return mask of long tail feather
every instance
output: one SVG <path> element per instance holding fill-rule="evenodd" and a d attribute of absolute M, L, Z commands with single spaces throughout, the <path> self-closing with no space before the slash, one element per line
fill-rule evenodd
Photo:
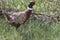
<path fill-rule="evenodd" d="M 7 20 L 11 19 L 9 15 L 7 13 L 9 12 L 3 11 L 3 14 L 6 19 Z"/>

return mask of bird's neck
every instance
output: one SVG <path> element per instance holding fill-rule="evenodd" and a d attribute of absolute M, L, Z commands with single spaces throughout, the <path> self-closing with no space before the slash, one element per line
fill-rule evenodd
<path fill-rule="evenodd" d="M 24 11 L 28 14 L 31 14 L 32 12 L 32 8 L 28 7 L 27 6 L 27 10 Z"/>
<path fill-rule="evenodd" d="M 25 12 L 27 17 L 27 19 L 28 19 L 32 13 L 32 8 L 29 8 L 29 6 Z"/>
<path fill-rule="evenodd" d="M 28 7 L 27 6 L 27 10 L 32 10 L 32 8 Z"/>

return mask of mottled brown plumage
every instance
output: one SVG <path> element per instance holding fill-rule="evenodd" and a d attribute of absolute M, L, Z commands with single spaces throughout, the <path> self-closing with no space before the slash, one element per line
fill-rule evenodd
<path fill-rule="evenodd" d="M 25 11 L 17 12 L 12 13 L 14 14 L 8 15 L 8 12 L 4 11 L 3 13 L 8 23 L 16 27 L 16 29 L 22 24 L 24 24 L 28 19 L 32 13 L 32 8 L 35 3 L 36 2 L 30 2 L 30 4 L 29 4 L 27 9 Z"/>

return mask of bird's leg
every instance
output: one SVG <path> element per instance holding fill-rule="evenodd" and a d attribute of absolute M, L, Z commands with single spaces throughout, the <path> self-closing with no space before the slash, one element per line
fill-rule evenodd
<path fill-rule="evenodd" d="M 16 24 L 16 30 L 19 28 L 20 24 Z"/>

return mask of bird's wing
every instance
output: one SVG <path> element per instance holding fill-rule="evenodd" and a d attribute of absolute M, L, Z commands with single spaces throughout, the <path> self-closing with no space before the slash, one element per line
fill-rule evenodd
<path fill-rule="evenodd" d="M 16 18 L 17 20 L 17 22 L 21 24 L 22 22 L 23 24 L 26 19 L 26 14 L 22 13 Z"/>

